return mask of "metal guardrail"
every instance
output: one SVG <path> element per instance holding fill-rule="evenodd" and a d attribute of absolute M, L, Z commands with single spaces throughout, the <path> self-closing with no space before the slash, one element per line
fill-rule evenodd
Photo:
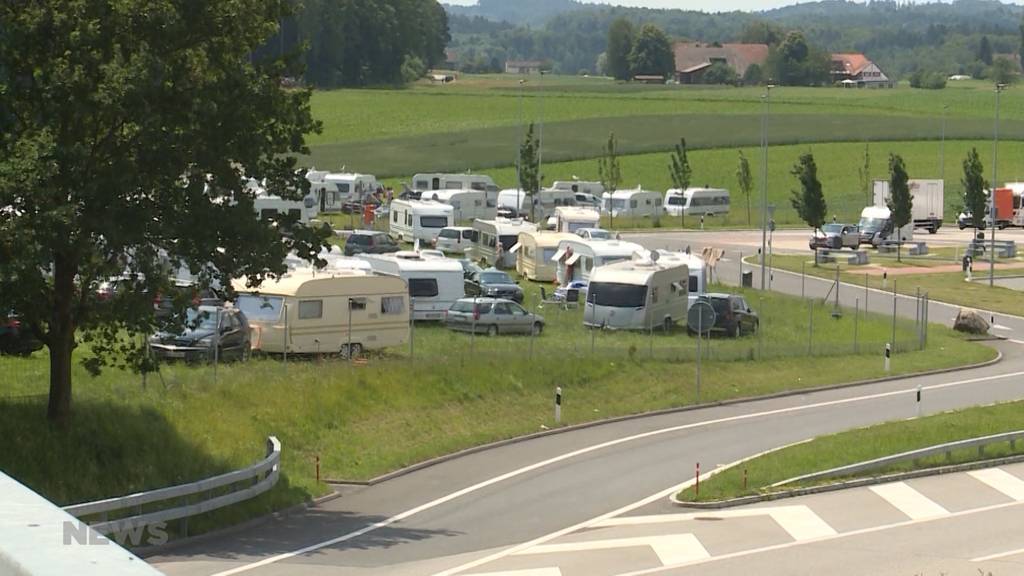
<path fill-rule="evenodd" d="M 773 488 L 797 482 L 849 475 L 887 466 L 899 462 L 945 453 L 950 454 L 953 450 L 977 447 L 980 454 L 985 445 L 1009 441 L 1012 447 L 1016 440 L 1024 438 L 1024 430 L 1017 431 L 963 440 L 932 446 L 831 469 L 795 477 L 772 484 Z"/>
<path fill-rule="evenodd" d="M 67 506 L 64 511 L 79 518 L 100 515 L 101 521 L 89 527 L 104 535 L 197 515 L 252 498 L 271 489 L 279 478 L 280 468 L 281 442 L 272 435 L 267 440 L 267 455 L 263 460 L 247 468 L 190 483 L 126 496 Z M 182 498 L 184 505 L 142 514 L 142 505 L 168 501 Z M 252 485 L 218 496 L 212 496 L 212 491 L 250 480 L 254 481 Z M 136 511 L 136 515 L 107 521 L 108 513 L 132 509 Z M 204 494 L 211 497 L 189 504 L 190 497 Z"/>

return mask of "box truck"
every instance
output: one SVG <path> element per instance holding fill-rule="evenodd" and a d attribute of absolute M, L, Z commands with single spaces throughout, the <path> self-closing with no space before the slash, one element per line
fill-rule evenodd
<path fill-rule="evenodd" d="M 913 202 L 912 209 L 912 223 L 915 228 L 924 228 L 931 234 L 935 234 L 942 225 L 944 210 L 944 181 L 937 179 L 932 180 L 910 179 L 908 183 Z M 884 180 L 875 180 L 873 184 L 874 198 L 874 206 L 881 207 L 886 207 L 890 196 L 889 187 L 889 182 Z"/>

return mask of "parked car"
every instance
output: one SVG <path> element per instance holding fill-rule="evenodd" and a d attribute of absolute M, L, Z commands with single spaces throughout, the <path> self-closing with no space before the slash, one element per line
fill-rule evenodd
<path fill-rule="evenodd" d="M 614 238 L 610 231 L 600 228 L 579 228 L 575 233 L 582 238 L 590 240 L 609 240 Z"/>
<path fill-rule="evenodd" d="M 823 225 L 820 230 L 815 230 L 809 241 L 809 246 L 812 250 L 819 249 L 825 249 L 840 250 L 844 248 L 849 248 L 855 250 L 860 246 L 861 237 L 859 227 L 855 225 L 847 224 L 832 223 Z"/>
<path fill-rule="evenodd" d="M 477 234 L 473 227 L 453 226 L 442 228 L 439 232 L 435 242 L 435 248 L 444 252 L 462 255 L 473 246 Z"/>
<path fill-rule="evenodd" d="M 359 254 L 376 254 L 391 253 L 399 251 L 400 247 L 387 233 L 383 232 L 368 230 L 355 230 L 347 239 L 344 249 L 345 256 L 353 256 Z"/>
<path fill-rule="evenodd" d="M 457 331 L 484 333 L 491 335 L 518 333 L 540 335 L 544 327 L 544 318 L 523 308 L 520 304 L 504 298 L 464 298 L 455 302 L 446 314 L 445 323 L 448 328 Z"/>
<path fill-rule="evenodd" d="M 469 280 L 476 274 L 483 271 L 483 269 L 471 260 L 467 259 L 458 260 L 460 264 L 463 268 L 463 272 L 464 280 Z"/>
<path fill-rule="evenodd" d="M 0 354 L 26 356 L 42 348 L 43 344 L 23 325 L 16 315 L 11 314 L 5 317 L 0 316 Z"/>
<path fill-rule="evenodd" d="M 710 303 L 716 313 L 716 319 L 711 331 L 722 333 L 734 337 L 738 337 L 745 333 L 753 334 L 759 329 L 759 318 L 756 312 L 752 310 L 742 295 L 722 293 L 709 293 L 698 297 L 697 301 Z"/>
<path fill-rule="evenodd" d="M 523 302 L 524 294 L 522 289 L 506 272 L 493 268 L 489 268 L 475 273 L 465 282 L 465 291 L 468 296 L 478 296 L 509 299 L 519 303 Z"/>
<path fill-rule="evenodd" d="M 221 361 L 239 360 L 244 361 L 250 357 L 251 351 L 250 326 L 245 316 L 239 309 L 213 306 L 199 306 L 185 311 L 184 328 L 180 333 L 159 332 L 149 337 L 149 347 L 156 358 L 166 360 L 184 360 L 190 362 L 212 362 L 215 358 Z"/>

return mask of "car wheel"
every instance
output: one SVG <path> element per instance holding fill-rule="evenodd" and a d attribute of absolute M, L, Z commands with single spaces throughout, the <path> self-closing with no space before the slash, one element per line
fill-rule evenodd
<path fill-rule="evenodd" d="M 734 326 L 732 332 L 732 336 L 735 338 L 739 338 L 741 335 L 741 324 L 738 320 Z"/>
<path fill-rule="evenodd" d="M 494 337 L 498 335 L 498 327 L 495 325 L 490 325 L 487 329 L 487 335 L 490 337 Z"/>
<path fill-rule="evenodd" d="M 535 322 L 532 327 L 531 334 L 534 336 L 538 336 L 542 334 L 543 328 L 543 324 L 539 322 Z"/>

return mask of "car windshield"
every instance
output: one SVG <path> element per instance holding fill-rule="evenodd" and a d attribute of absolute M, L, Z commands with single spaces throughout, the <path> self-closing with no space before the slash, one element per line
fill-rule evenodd
<path fill-rule="evenodd" d="M 607 231 L 602 229 L 589 229 L 587 233 L 590 239 L 599 239 L 606 240 L 611 238 L 611 234 Z"/>
<path fill-rule="evenodd" d="M 604 282 L 593 282 L 589 284 L 588 300 L 596 305 L 605 306 L 631 308 L 643 307 L 646 301 L 647 289 L 646 285 L 638 285 Z"/>
<path fill-rule="evenodd" d="M 204 308 L 194 309 L 190 308 L 186 310 L 186 320 L 185 325 L 188 330 L 199 332 L 215 331 L 217 327 L 217 309 Z"/>
<path fill-rule="evenodd" d="M 513 282 L 509 275 L 503 272 L 497 271 L 492 272 L 485 272 L 480 274 L 480 279 L 482 283 L 489 284 L 512 284 Z"/>
<path fill-rule="evenodd" d="M 881 218 L 871 218 L 865 217 L 860 220 L 859 225 L 860 229 L 869 232 L 873 232 L 881 229 L 884 225 L 885 220 Z"/>
<path fill-rule="evenodd" d="M 843 229 L 843 224 L 827 224 L 822 227 L 822 231 L 828 234 L 840 234 Z"/>
<path fill-rule="evenodd" d="M 685 205 L 685 199 L 683 196 L 673 195 L 674 196 L 669 196 L 667 204 L 673 206 Z"/>
<path fill-rule="evenodd" d="M 439 232 L 439 237 L 455 239 L 459 238 L 459 231 L 454 229 L 444 229 Z"/>
<path fill-rule="evenodd" d="M 261 296 L 253 294 L 240 294 L 237 300 L 236 305 L 250 321 L 261 322 L 274 322 L 279 321 L 283 307 L 283 300 L 281 297 L 265 296 Z"/>

